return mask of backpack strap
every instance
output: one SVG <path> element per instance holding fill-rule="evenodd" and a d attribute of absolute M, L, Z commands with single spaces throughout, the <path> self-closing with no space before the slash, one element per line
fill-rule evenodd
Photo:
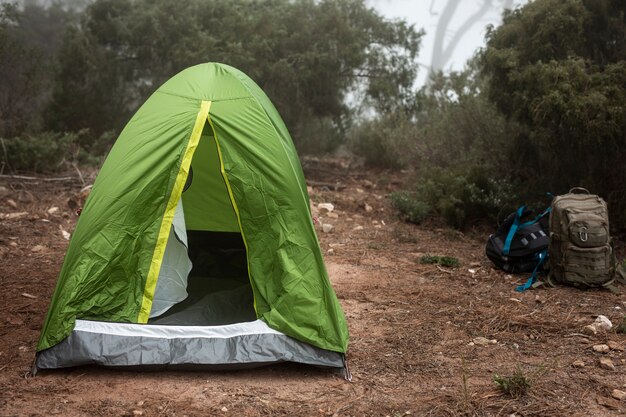
<path fill-rule="evenodd" d="M 505 241 L 502 251 L 503 255 L 508 255 L 510 251 L 512 240 L 518 229 L 520 225 L 520 221 L 523 214 L 527 206 L 523 205 L 517 209 L 514 219 L 513 223 L 510 228 Z"/>
<path fill-rule="evenodd" d="M 541 220 L 545 216 L 549 214 L 551 210 L 551 207 L 549 207 L 540 214 L 533 219 L 524 223 L 520 224 L 521 219 L 527 206 L 523 205 L 517 209 L 515 217 L 513 223 L 510 228 L 506 238 L 502 252 L 505 256 L 509 254 L 511 245 L 513 238 L 517 232 L 519 230 L 534 224 Z"/>
<path fill-rule="evenodd" d="M 522 292 L 532 287 L 535 288 L 542 284 L 535 285 L 537 280 L 539 267 L 544 263 L 546 258 L 548 254 L 548 250 L 544 248 L 544 250 L 540 252 L 538 256 L 539 260 L 534 269 L 530 277 L 525 284 L 518 286 L 515 290 L 519 292 Z"/>

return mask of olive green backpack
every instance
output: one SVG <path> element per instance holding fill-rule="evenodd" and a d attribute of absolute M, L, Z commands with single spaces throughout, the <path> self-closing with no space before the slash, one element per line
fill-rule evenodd
<path fill-rule="evenodd" d="M 575 187 L 568 194 L 557 196 L 552 200 L 549 224 L 550 235 L 549 256 L 550 270 L 547 281 L 571 285 L 582 288 L 597 287 L 610 287 L 616 277 L 616 260 L 611 242 L 609 231 L 609 221 L 607 204 L 601 197 L 592 194 L 584 188 Z"/>

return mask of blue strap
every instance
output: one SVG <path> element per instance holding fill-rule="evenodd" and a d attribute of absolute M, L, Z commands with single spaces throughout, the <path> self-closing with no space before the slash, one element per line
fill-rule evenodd
<path fill-rule="evenodd" d="M 517 209 L 515 217 L 513 223 L 510 228 L 509 232 L 506 238 L 502 252 L 505 255 L 509 255 L 511 243 L 514 236 L 517 231 L 521 217 L 526 207 L 524 204 Z"/>
<path fill-rule="evenodd" d="M 525 284 L 516 287 L 516 292 L 522 292 L 528 289 L 536 282 L 539 268 L 544 262 L 547 257 L 548 250 L 546 249 L 539 253 L 539 261 L 535 267 L 530 277 Z"/>
<path fill-rule="evenodd" d="M 502 251 L 504 255 L 508 255 L 510 251 L 510 248 L 513 238 L 519 229 L 527 227 L 536 223 L 542 218 L 546 215 L 550 213 L 552 207 L 549 207 L 540 214 L 531 220 L 521 224 L 519 223 L 526 207 L 524 204 L 523 206 L 519 207 L 516 213 L 514 221 L 510 229 L 508 234 Z"/>

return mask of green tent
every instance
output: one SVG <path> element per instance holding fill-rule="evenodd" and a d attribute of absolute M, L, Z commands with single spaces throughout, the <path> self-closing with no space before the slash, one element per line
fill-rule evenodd
<path fill-rule="evenodd" d="M 269 99 L 251 79 L 237 69 L 222 64 L 208 63 L 188 68 L 167 81 L 140 108 L 121 133 L 101 169 L 72 236 L 38 345 L 36 370 L 95 363 L 113 366 L 186 365 L 245 365 L 287 361 L 342 367 L 349 337 L 344 316 L 330 284 L 311 217 L 308 194 L 301 167 L 289 133 Z"/>

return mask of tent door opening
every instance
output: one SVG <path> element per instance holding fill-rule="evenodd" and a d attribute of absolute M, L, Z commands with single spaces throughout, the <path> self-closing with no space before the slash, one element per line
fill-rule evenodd
<path fill-rule="evenodd" d="M 184 211 L 184 220 L 188 260 L 192 262 L 191 272 L 187 271 L 186 297 L 163 313 L 150 319 L 148 324 L 209 326 L 224 325 L 257 320 L 248 272 L 246 250 L 235 211 L 231 202 L 226 184 L 221 172 L 221 163 L 212 129 L 206 124 L 191 163 L 193 178 L 181 198 L 181 204 Z"/>

